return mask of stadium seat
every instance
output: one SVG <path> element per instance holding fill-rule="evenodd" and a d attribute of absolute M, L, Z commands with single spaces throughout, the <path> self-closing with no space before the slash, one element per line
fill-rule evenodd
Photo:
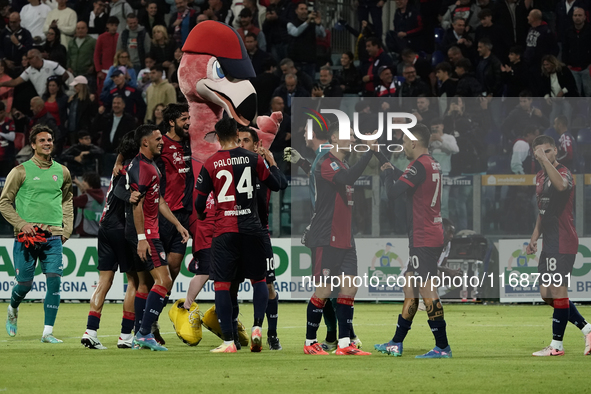
<path fill-rule="evenodd" d="M 487 174 L 503 174 L 510 173 L 510 165 L 511 159 L 510 155 L 495 155 L 488 158 L 488 165 Z"/>
<path fill-rule="evenodd" d="M 544 135 L 553 137 L 557 145 L 559 143 L 559 139 L 560 137 L 557 131 L 552 127 L 544 131 Z"/>
<path fill-rule="evenodd" d="M 17 153 L 24 147 L 25 143 L 25 137 L 24 133 L 16 132 L 14 141 L 15 151 Z"/>
<path fill-rule="evenodd" d="M 434 67 L 441 63 L 445 60 L 444 54 L 439 50 L 437 50 L 433 52 L 431 59 L 431 63 L 433 67 Z"/>
<path fill-rule="evenodd" d="M 583 145 L 584 144 L 591 144 L 591 129 L 587 128 L 579 130 L 577 138 L 577 144 Z"/>
<path fill-rule="evenodd" d="M 436 46 L 437 47 L 441 45 L 445 32 L 443 28 L 435 28 L 434 31 L 434 38 Z"/>

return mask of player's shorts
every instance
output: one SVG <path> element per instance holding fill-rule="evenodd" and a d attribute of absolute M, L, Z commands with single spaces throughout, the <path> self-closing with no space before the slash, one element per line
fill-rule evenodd
<path fill-rule="evenodd" d="M 209 275 L 210 271 L 211 261 L 211 249 L 202 249 L 198 251 L 193 253 L 193 258 L 188 266 L 188 270 L 192 273 L 196 275 Z"/>
<path fill-rule="evenodd" d="M 347 275 L 356 276 L 358 272 L 358 268 L 356 250 L 355 248 L 345 249 L 336 248 L 329 246 L 318 247 L 312 248 L 312 260 L 313 274 L 315 278 L 319 278 L 329 276 L 334 276 Z"/>
<path fill-rule="evenodd" d="M 150 254 L 147 255 L 146 261 L 141 260 L 137 252 L 138 240 L 133 241 L 127 241 L 129 247 L 133 250 L 134 258 L 133 271 L 139 272 L 146 271 L 150 271 L 161 266 L 167 266 L 168 264 L 165 252 L 162 243 L 159 239 L 146 239 L 150 247 Z"/>
<path fill-rule="evenodd" d="M 24 244 L 15 240 L 13 251 L 14 265 L 16 273 L 16 282 L 28 282 L 33 281 L 34 277 L 37 260 L 39 260 L 43 274 L 58 274 L 61 278 L 63 271 L 63 249 L 61 236 L 51 236 L 45 244 L 41 244 L 35 249 L 27 249 Z"/>
<path fill-rule="evenodd" d="M 268 235 L 263 233 L 259 234 L 225 233 L 213 238 L 211 250 L 212 256 L 212 263 L 210 269 L 210 278 L 215 281 L 228 282 L 235 280 L 252 279 L 250 280 L 259 281 L 265 279 L 266 269 L 266 255 L 264 243 Z"/>
<path fill-rule="evenodd" d="M 542 250 L 538 264 L 538 273 L 540 274 L 539 283 L 544 283 L 544 274 L 549 274 L 553 284 L 561 286 L 567 286 L 570 282 L 568 277 L 572 272 L 574 264 L 576 258 L 576 254 L 571 254 L 549 253 Z M 554 274 L 559 274 L 562 278 L 555 277 Z M 549 280 L 545 279 L 546 285 Z"/>
<path fill-rule="evenodd" d="M 411 275 L 420 277 L 424 283 L 433 277 L 438 275 L 437 264 L 441 254 L 443 247 L 411 247 L 409 251 L 409 261 L 405 273 L 411 272 Z"/>
<path fill-rule="evenodd" d="M 116 272 L 118 268 L 121 273 L 133 271 L 134 261 L 134 254 L 125 238 L 124 229 L 106 229 L 99 226 L 98 239 L 98 271 L 111 271 Z"/>
<path fill-rule="evenodd" d="M 177 230 L 175 226 L 162 215 L 159 215 L 159 227 L 160 239 L 166 253 L 177 253 L 184 256 L 186 251 L 187 244 L 182 242 L 182 236 Z M 183 209 L 173 212 L 173 213 L 183 227 L 188 230 L 190 223 L 190 213 Z"/>
<path fill-rule="evenodd" d="M 267 233 L 264 242 L 265 253 L 266 273 L 266 284 L 270 284 L 274 283 L 276 279 L 275 274 L 275 266 L 274 255 L 270 238 Z"/>

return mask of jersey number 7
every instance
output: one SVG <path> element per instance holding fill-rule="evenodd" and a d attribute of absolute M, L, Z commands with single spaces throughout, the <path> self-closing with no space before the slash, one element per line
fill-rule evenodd
<path fill-rule="evenodd" d="M 433 173 L 432 176 L 432 180 L 437 183 L 436 186 L 434 195 L 431 203 L 431 207 L 433 207 L 436 205 L 439 192 L 441 184 L 441 178 L 439 173 Z"/>
<path fill-rule="evenodd" d="M 227 194 L 231 183 L 233 182 L 233 176 L 231 172 L 227 170 L 220 170 L 216 175 L 217 179 L 225 178 L 225 180 L 221 190 L 218 196 L 218 200 L 220 203 L 225 202 L 235 201 L 235 196 Z M 245 167 L 241 177 L 236 187 L 237 193 L 246 193 L 248 199 L 252 199 L 253 195 L 253 190 L 251 174 L 251 167 Z"/>

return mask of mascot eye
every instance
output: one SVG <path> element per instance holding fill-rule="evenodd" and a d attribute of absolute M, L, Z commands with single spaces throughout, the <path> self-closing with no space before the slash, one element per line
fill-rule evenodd
<path fill-rule="evenodd" d="M 212 67 L 212 72 L 214 79 L 221 79 L 225 77 L 225 75 L 218 61 L 217 60 L 213 62 Z"/>

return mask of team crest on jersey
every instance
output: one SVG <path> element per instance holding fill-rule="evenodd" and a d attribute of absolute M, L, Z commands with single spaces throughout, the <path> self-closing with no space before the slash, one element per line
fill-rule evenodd
<path fill-rule="evenodd" d="M 330 269 L 323 269 L 323 276 L 330 276 Z"/>
<path fill-rule="evenodd" d="M 333 162 L 332 161 L 330 165 L 333 170 L 336 171 L 340 168 L 338 164 L 339 163 Z"/>
<path fill-rule="evenodd" d="M 183 164 L 183 157 L 181 153 L 179 152 L 175 152 L 173 155 L 173 162 L 178 165 Z"/>
<path fill-rule="evenodd" d="M 125 94 L 128 98 L 129 97 L 131 93 L 128 89 L 127 91 L 126 89 Z"/>
<path fill-rule="evenodd" d="M 160 252 L 160 256 L 162 260 L 165 260 L 166 258 L 166 254 L 164 252 Z"/>
<path fill-rule="evenodd" d="M 58 180 L 58 176 L 57 175 L 53 175 L 52 177 L 54 181 L 57 181 Z"/>
<path fill-rule="evenodd" d="M 415 176 L 417 173 L 417 171 L 415 167 L 414 166 L 410 166 L 407 170 L 410 175 Z"/>

